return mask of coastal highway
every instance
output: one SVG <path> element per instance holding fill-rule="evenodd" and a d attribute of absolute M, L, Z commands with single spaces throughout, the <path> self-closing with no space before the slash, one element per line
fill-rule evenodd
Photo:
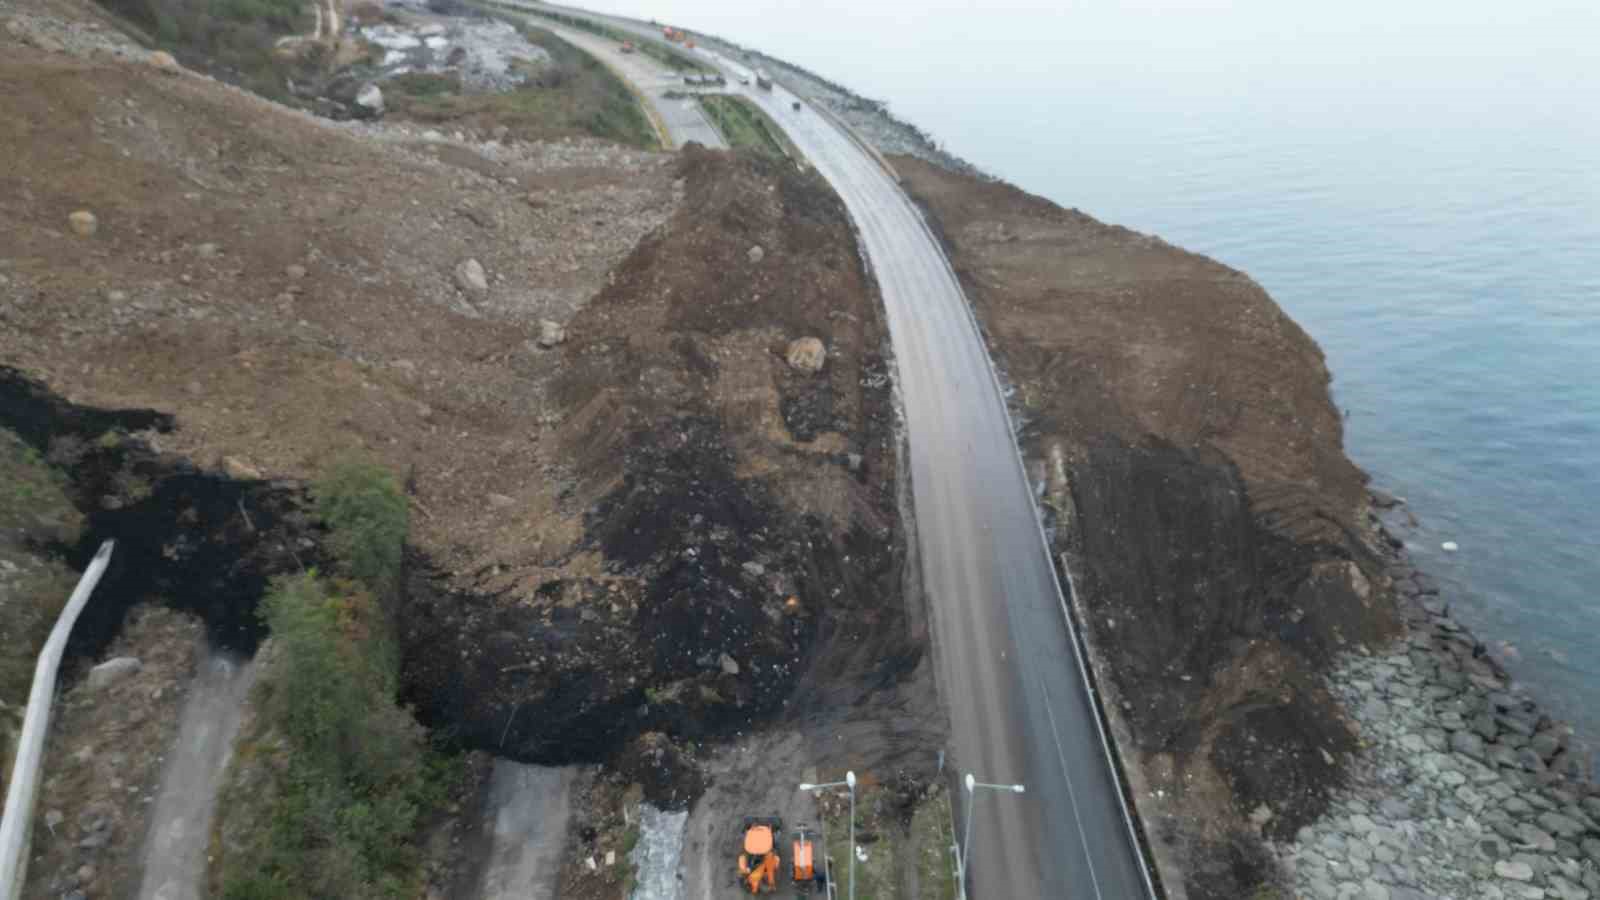
<path fill-rule="evenodd" d="M 743 87 L 731 76 L 728 90 L 746 95 L 771 117 L 839 194 L 856 224 L 886 305 L 909 438 L 911 474 L 924 579 L 929 600 L 938 684 L 951 721 L 950 765 L 982 782 L 1026 784 L 1026 794 L 980 790 L 975 799 L 968 871 L 971 896 L 981 898 L 1141 898 L 1155 895 L 1090 693 L 1090 684 L 1023 471 L 1002 393 L 966 299 L 941 249 L 912 203 L 874 158 L 838 127 L 784 90 Z M 656 33 L 647 25 L 609 17 L 603 21 L 648 37 Z M 736 75 L 737 65 L 708 51 L 702 53 Z M 956 795 L 957 815 L 964 815 L 965 796 Z"/>
<path fill-rule="evenodd" d="M 617 42 L 546 20 L 536 20 L 537 25 L 556 34 L 562 39 L 582 49 L 601 61 L 646 97 L 658 115 L 674 148 L 693 141 L 712 148 L 726 149 L 727 145 L 718 131 L 707 118 L 699 104 L 693 97 L 668 98 L 664 95 L 670 90 L 685 91 L 681 77 L 661 63 L 642 53 L 623 54 L 619 52 Z M 513 0 L 502 0 L 501 6 L 536 11 L 541 5 Z"/>
<path fill-rule="evenodd" d="M 1005 402 L 966 299 L 937 242 L 896 182 L 840 129 L 808 107 L 793 111 L 793 97 L 780 88 L 746 92 L 777 122 L 843 199 L 857 226 L 884 299 L 904 403 L 918 532 L 940 693 L 951 719 L 951 765 L 985 783 L 1025 783 L 1025 795 L 980 790 L 975 797 L 969 869 L 972 896 L 986 898 L 1139 898 L 1154 894 L 1090 695 L 1087 675 L 1018 455 Z"/>

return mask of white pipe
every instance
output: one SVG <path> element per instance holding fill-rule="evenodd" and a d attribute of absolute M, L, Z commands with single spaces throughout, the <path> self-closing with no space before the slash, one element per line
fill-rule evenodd
<path fill-rule="evenodd" d="M 114 542 L 108 539 L 101 546 L 57 620 L 37 662 L 0 826 L 0 899 L 19 900 L 25 879 L 28 847 L 44 748 L 60 662 L 72 628 L 109 562 Z"/>

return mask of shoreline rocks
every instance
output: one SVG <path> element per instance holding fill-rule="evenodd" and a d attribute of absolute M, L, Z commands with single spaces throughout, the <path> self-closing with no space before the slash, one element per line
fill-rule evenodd
<path fill-rule="evenodd" d="M 1435 582 L 1401 559 L 1387 571 L 1407 633 L 1384 650 L 1350 654 L 1329 675 L 1330 688 L 1343 702 L 1367 749 L 1352 767 L 1352 776 L 1323 819 L 1300 830 L 1292 844 L 1278 848 L 1297 897 L 1337 900 L 1354 897 L 1410 898 L 1600 900 L 1600 788 L 1586 780 L 1584 749 L 1574 744 L 1571 728 L 1550 718 L 1517 686 L 1464 625 L 1452 618 Z"/>

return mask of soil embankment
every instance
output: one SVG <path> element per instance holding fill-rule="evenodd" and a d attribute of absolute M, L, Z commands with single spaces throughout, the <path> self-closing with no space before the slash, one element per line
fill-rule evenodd
<path fill-rule="evenodd" d="M 893 160 L 941 238 L 983 326 L 992 354 L 1013 386 L 1023 454 L 1041 487 L 1055 545 L 1075 575 L 1079 615 L 1085 620 L 1126 753 L 1140 764 L 1149 794 L 1138 798 L 1148 832 L 1178 866 L 1171 871 L 1193 897 L 1240 897 L 1274 875 L 1258 836 L 1284 837 L 1322 812 L 1357 743 L 1320 676 L 1336 652 L 1376 643 L 1396 631 L 1381 560 L 1366 515 L 1365 476 L 1343 455 L 1341 422 L 1328 394 L 1329 375 L 1317 345 L 1246 275 L 1143 234 L 1106 225 L 1006 185 L 949 172 L 909 156 Z"/>
<path fill-rule="evenodd" d="M 418 705 L 431 718 L 451 717 L 471 742 L 526 761 L 559 762 L 600 758 L 645 731 L 696 740 L 731 733 L 784 708 L 791 717 L 837 709 L 835 690 L 861 701 L 915 669 L 921 650 L 900 592 L 902 540 L 897 504 L 896 449 L 881 312 L 857 257 L 843 209 L 824 183 L 771 161 L 689 149 L 677 167 L 686 200 L 664 227 L 646 239 L 572 322 L 551 393 L 558 424 L 537 450 L 561 478 L 522 485 L 501 504 L 509 540 L 491 547 L 449 587 L 440 579 L 413 582 L 407 641 Z M 824 350 L 818 370 L 789 364 L 791 343 L 809 337 Z M 689 798 L 665 796 L 651 800 L 679 806 Z"/>
<path fill-rule="evenodd" d="M 926 684 L 914 681 L 925 636 L 903 598 L 904 540 L 886 332 L 842 207 L 823 182 L 775 162 L 692 149 L 674 159 L 594 142 L 444 139 L 401 125 L 320 122 L 126 49 L 109 56 L 83 37 L 65 0 L 0 34 L 0 108 L 12 125 L 0 141 L 13 163 L 0 177 L 0 306 L 1 422 L 59 471 L 83 519 L 82 547 L 116 536 L 122 568 L 108 573 L 75 653 L 94 656 L 116 637 L 130 605 L 143 599 L 194 611 L 218 645 L 250 652 L 263 635 L 256 607 L 271 577 L 331 566 L 303 485 L 353 453 L 403 474 L 413 513 L 400 618 L 403 690 L 439 737 L 529 760 L 613 761 L 591 781 L 639 785 L 644 801 L 679 809 L 700 792 L 706 750 L 688 745 L 784 716 L 794 764 L 930 768 L 939 727 Z M 620 846 L 582 806 L 572 829 L 581 851 Z M 458 884 L 468 865 L 444 847 L 433 884 Z M 720 790 L 719 811 L 741 807 L 748 798 L 733 784 Z M 137 885 L 132 869 L 117 869 L 117 887 Z"/>

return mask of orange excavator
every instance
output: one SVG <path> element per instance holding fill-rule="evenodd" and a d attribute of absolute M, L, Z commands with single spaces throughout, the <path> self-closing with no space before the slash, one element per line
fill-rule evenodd
<path fill-rule="evenodd" d="M 738 871 L 741 883 L 750 894 L 771 893 L 776 890 L 780 861 L 775 841 L 782 830 L 782 820 L 775 817 L 745 817 L 742 850 L 738 858 Z"/>
<path fill-rule="evenodd" d="M 776 892 L 781 862 L 777 846 L 784 825 L 779 817 L 745 817 L 742 850 L 738 858 L 738 873 L 742 887 L 752 895 Z M 792 836 L 791 877 L 798 893 L 810 893 L 824 883 L 818 876 L 815 864 L 816 832 L 802 824 L 794 830 Z"/>

